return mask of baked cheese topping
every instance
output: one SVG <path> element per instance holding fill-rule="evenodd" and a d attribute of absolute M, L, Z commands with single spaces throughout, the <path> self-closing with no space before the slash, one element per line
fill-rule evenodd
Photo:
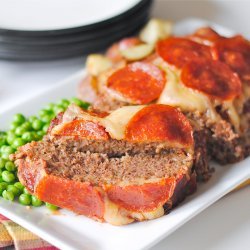
<path fill-rule="evenodd" d="M 101 122 L 101 123 L 106 129 L 106 130 L 110 135 L 113 139 L 118 139 L 116 140 L 124 139 L 125 137 L 125 129 L 128 123 L 133 116 L 140 110 L 146 106 L 140 105 L 138 106 L 125 106 L 116 110 L 104 118 Z"/>
<path fill-rule="evenodd" d="M 180 70 L 176 69 L 170 68 L 166 62 L 159 58 L 154 62 L 154 63 L 166 71 L 167 75 L 167 82 L 163 91 L 160 97 L 156 103 L 166 104 L 181 108 L 182 111 L 198 111 L 202 113 L 207 113 L 210 119 L 214 121 L 219 118 L 211 103 L 207 96 L 199 92 L 187 87 L 180 83 Z"/>
<path fill-rule="evenodd" d="M 74 136 L 84 138 L 103 140 L 108 140 L 110 137 L 117 140 L 123 140 L 140 143 L 141 142 L 167 142 L 172 147 L 188 148 L 192 150 L 194 142 L 193 139 L 192 128 L 187 118 L 178 110 L 172 106 L 160 104 L 154 104 L 147 106 L 142 105 L 134 106 L 124 106 L 108 114 L 101 114 L 88 112 L 83 110 L 72 103 L 65 112 L 62 118 L 62 122 L 54 127 L 50 133 L 53 135 L 70 136 Z"/>
<path fill-rule="evenodd" d="M 70 122 L 77 118 L 77 119 L 81 119 L 89 121 L 92 121 L 101 125 L 102 125 L 112 138 L 115 139 L 120 140 L 125 138 L 125 130 L 126 126 L 131 118 L 140 110 L 146 106 L 141 105 L 137 106 L 125 106 L 114 111 L 107 116 L 102 118 L 102 117 L 95 116 L 90 114 L 91 113 L 86 112 L 76 105 L 73 104 L 69 106 L 69 108 L 64 112 L 62 123 L 57 126 L 52 130 L 52 134 L 57 134 L 65 124 Z"/>
<path fill-rule="evenodd" d="M 179 107 L 183 112 L 190 111 L 198 111 L 205 114 L 211 121 L 215 122 L 222 118 L 218 114 L 215 109 L 215 102 L 217 105 L 219 101 L 207 96 L 201 92 L 192 89 L 187 87 L 180 82 L 180 78 L 181 70 L 177 69 L 170 66 L 160 58 L 157 58 L 153 63 L 162 69 L 167 73 L 167 82 L 163 91 L 157 102 L 157 103 L 170 105 L 175 107 Z M 228 101 L 224 101 L 222 104 L 226 109 L 228 113 L 230 120 L 234 126 L 236 130 L 239 130 L 240 124 L 240 119 L 235 107 L 233 100 Z"/>
<path fill-rule="evenodd" d="M 164 215 L 164 209 L 162 205 L 161 205 L 157 208 L 151 211 L 145 212 L 137 212 L 129 211 L 125 209 L 120 207 L 114 203 L 112 202 L 107 198 L 105 198 L 105 203 L 104 220 L 109 223 L 116 226 L 125 225 L 131 223 L 136 220 L 139 221 L 155 219 L 160 217 Z"/>

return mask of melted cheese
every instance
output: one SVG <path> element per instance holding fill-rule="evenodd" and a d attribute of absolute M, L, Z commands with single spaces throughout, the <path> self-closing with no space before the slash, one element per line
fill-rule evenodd
<path fill-rule="evenodd" d="M 125 225 L 133 222 L 134 220 L 133 218 L 129 218 L 126 213 L 125 213 L 121 210 L 120 210 L 119 206 L 118 206 L 112 202 L 107 198 L 105 198 L 105 208 L 104 217 L 103 217 L 105 221 L 113 225 L 119 226 L 121 225 Z"/>
<path fill-rule="evenodd" d="M 71 104 L 67 109 L 64 114 L 63 117 L 62 124 L 73 121 L 73 120 L 77 118 L 77 119 L 81 119 L 90 121 L 99 122 L 103 119 L 97 116 L 93 116 L 87 112 L 82 109 L 78 106 L 74 104 Z"/>
<path fill-rule="evenodd" d="M 202 113 L 207 113 L 208 116 L 214 121 L 219 118 L 215 111 L 208 97 L 201 93 L 185 86 L 179 82 L 180 74 L 177 70 L 174 72 L 165 66 L 163 68 L 167 73 L 167 82 L 163 91 L 159 99 L 158 98 L 158 103 L 171 105 L 172 106 L 178 107 L 183 111 L 195 111 L 197 110 Z"/>
<path fill-rule="evenodd" d="M 245 102 L 250 99 L 250 86 L 246 83 L 243 82 L 243 95 L 242 95 L 234 101 L 234 106 L 236 110 L 237 114 L 241 114 L 239 116 L 239 129 L 241 133 L 246 133 L 247 130 L 248 132 L 249 126 L 249 114 L 244 114 L 243 111 Z"/>
<path fill-rule="evenodd" d="M 216 122 L 221 118 L 216 111 L 214 107 L 217 106 L 214 104 L 222 104 L 227 111 L 230 120 L 236 130 L 239 130 L 240 122 L 239 113 L 235 106 L 234 101 L 226 101 L 220 103 L 217 99 L 216 101 L 212 98 L 207 97 L 206 95 L 200 92 L 187 87 L 180 82 L 180 70 L 174 69 L 162 60 L 158 58 L 154 63 L 159 67 L 166 71 L 167 75 L 167 82 L 165 87 L 159 99 L 158 98 L 158 103 L 171 105 L 179 108 L 183 111 L 198 111 L 205 114 L 209 118 L 210 118 L 212 122 Z"/>
<path fill-rule="evenodd" d="M 159 206 L 158 208 L 152 211 L 148 212 L 131 212 L 130 216 L 138 221 L 149 220 L 155 219 L 160 217 L 164 215 L 164 210 L 163 206 Z"/>
<path fill-rule="evenodd" d="M 125 225 L 134 222 L 135 220 L 139 221 L 156 219 L 164 215 L 164 210 L 163 206 L 160 206 L 152 211 L 146 212 L 135 212 L 124 209 L 125 208 L 120 208 L 119 206 L 112 202 L 106 197 L 105 200 L 105 208 L 104 215 L 103 217 L 105 221 L 111 224 L 116 226 Z"/>
<path fill-rule="evenodd" d="M 125 136 L 125 130 L 126 126 L 131 118 L 140 110 L 146 106 L 141 105 L 139 106 L 125 106 L 114 111 L 109 115 L 103 119 L 102 123 L 112 138 L 119 140 L 124 138 Z"/>
<path fill-rule="evenodd" d="M 233 103 L 233 101 L 227 101 L 229 102 L 224 102 L 223 105 L 227 111 L 227 113 L 229 116 L 229 118 L 231 122 L 234 126 L 237 132 L 238 131 L 239 133 L 240 125 L 240 118 Z"/>
<path fill-rule="evenodd" d="M 146 106 L 141 105 L 135 106 L 125 106 L 114 111 L 107 116 L 103 118 L 96 116 L 94 116 L 83 110 L 77 106 L 73 104 L 69 106 L 69 107 L 65 112 L 63 116 L 63 122 L 57 126 L 52 130 L 52 134 L 57 134 L 61 130 L 65 123 L 71 122 L 72 121 L 77 118 L 77 119 L 81 119 L 98 123 L 104 127 L 111 137 L 111 138 L 119 140 L 124 139 L 125 135 L 125 129 L 130 119 L 140 110 Z"/>

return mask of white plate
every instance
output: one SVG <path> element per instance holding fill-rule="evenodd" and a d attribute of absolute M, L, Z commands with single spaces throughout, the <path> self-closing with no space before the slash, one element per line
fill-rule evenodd
<path fill-rule="evenodd" d="M 37 31 L 46 30 L 50 30 L 65 29 L 83 26 L 103 21 L 111 18 L 125 12 L 140 2 L 140 0 L 62 0 L 0 0 L 0 28 L 4 29 Z"/>
<path fill-rule="evenodd" d="M 250 157 L 242 162 L 223 167 L 215 166 L 216 172 L 208 183 L 200 184 L 196 193 L 189 197 L 169 214 L 158 219 L 139 223 L 134 223 L 126 226 L 118 227 L 112 226 L 106 223 L 99 223 L 87 218 L 83 216 L 78 216 L 66 210 L 61 210 L 61 215 L 52 215 L 45 207 L 39 208 L 33 208 L 29 210 L 17 203 L 12 203 L 0 198 L 0 212 L 4 215 L 58 247 L 62 249 L 87 249 L 110 250 L 136 250 L 148 248 L 152 246 L 171 233 L 186 222 L 230 191 L 239 184 L 250 177 Z M 74 95 L 76 87 L 84 75 L 84 70 L 61 83 L 51 88 L 39 95 L 11 109 L 0 115 L 0 130 L 7 129 L 13 113 L 21 112 L 27 115 L 36 114 L 38 110 L 49 102 L 55 102 L 59 100 L 63 97 L 70 97 Z M 192 32 L 194 28 L 209 24 L 206 22 L 192 19 L 176 24 L 175 31 L 180 34 Z M 230 31 L 216 25 L 212 25 L 226 35 L 230 35 Z"/>

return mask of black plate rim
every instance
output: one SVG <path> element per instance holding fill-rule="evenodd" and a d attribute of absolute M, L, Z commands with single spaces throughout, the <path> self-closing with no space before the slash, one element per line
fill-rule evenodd
<path fill-rule="evenodd" d="M 152 3 L 154 1 L 152 0 L 141 0 L 141 1 L 130 9 L 120 14 L 109 19 L 84 26 L 80 26 L 72 28 L 64 29 L 51 30 L 32 31 L 26 31 L 7 29 L 0 28 L 0 34 L 7 34 L 12 35 L 16 34 L 17 35 L 22 34 L 35 36 L 39 36 L 50 35 L 50 36 L 62 34 L 68 34 L 77 32 L 85 30 L 90 30 L 96 28 L 96 27 L 103 28 L 106 26 L 113 24 L 111 23 L 119 22 L 119 20 L 135 12 L 141 8 L 146 4 Z"/>
<path fill-rule="evenodd" d="M 146 13 L 147 15 L 150 9 L 150 6 L 146 6 L 143 11 L 141 11 L 135 15 L 130 17 L 127 22 L 124 22 L 118 23 L 107 29 L 95 30 L 93 32 L 81 33 L 69 35 L 64 35 L 59 38 L 60 37 L 54 37 L 42 39 L 42 37 L 38 39 L 36 38 L 34 39 L 26 38 L 18 41 L 5 39 L 1 39 L 1 34 L 0 37 L 0 46 L 10 45 L 17 46 L 21 45 L 22 46 L 38 46 L 36 47 L 41 46 L 64 45 L 71 43 L 81 42 L 85 42 L 97 39 L 102 39 L 103 37 L 112 35 L 117 32 L 123 31 L 129 25 L 131 25 L 139 20 L 141 16 L 145 16 Z"/>
<path fill-rule="evenodd" d="M 87 53 L 100 52 L 112 43 L 113 38 L 109 40 L 107 40 L 102 44 L 93 47 L 93 42 L 92 44 L 90 43 L 88 48 L 86 45 L 82 47 L 74 48 L 73 48 L 69 50 L 65 50 L 63 54 L 61 51 L 58 53 L 53 53 L 45 54 L 47 53 L 37 54 L 23 54 L 17 53 L 15 52 L 11 54 L 2 52 L 2 54 L 0 51 L 0 58 L 3 59 L 9 60 L 28 61 L 37 61 L 54 60 L 73 57 L 86 55 Z M 131 35 L 139 31 L 142 26 L 148 21 L 148 16 L 145 16 L 145 19 L 140 23 L 137 24 L 139 25 L 130 30 L 128 30 L 126 34 L 117 34 L 117 36 L 114 40 L 118 40 L 123 37 Z"/>

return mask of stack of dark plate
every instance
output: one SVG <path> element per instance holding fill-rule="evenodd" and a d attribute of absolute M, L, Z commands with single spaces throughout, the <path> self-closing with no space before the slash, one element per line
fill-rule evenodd
<path fill-rule="evenodd" d="M 83 55 L 101 50 L 120 38 L 133 35 L 145 24 L 148 19 L 152 0 L 52 0 L 35 1 L 31 0 L 13 0 L 11 1 L 5 0 L 0 9 L 0 58 L 16 60 L 41 60 L 56 59 Z"/>

